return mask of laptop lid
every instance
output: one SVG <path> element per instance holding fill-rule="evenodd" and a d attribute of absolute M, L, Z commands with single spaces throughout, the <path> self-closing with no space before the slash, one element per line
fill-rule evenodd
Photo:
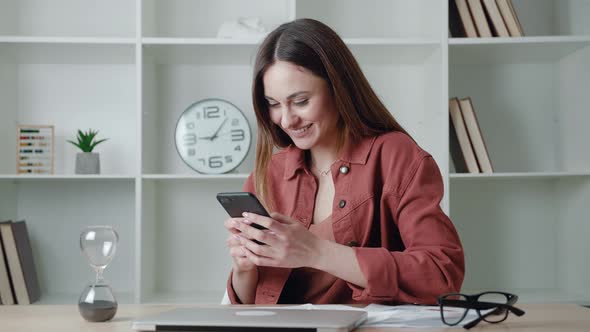
<path fill-rule="evenodd" d="M 224 332 L 229 331 L 288 331 L 293 332 L 297 331 L 338 332 L 349 331 L 360 325 L 366 318 L 367 312 L 359 310 L 319 310 L 297 309 L 265 308 L 226 306 L 190 308 L 179 308 L 154 315 L 134 320 L 132 326 L 133 330 L 144 331 L 193 331 L 200 330 Z"/>

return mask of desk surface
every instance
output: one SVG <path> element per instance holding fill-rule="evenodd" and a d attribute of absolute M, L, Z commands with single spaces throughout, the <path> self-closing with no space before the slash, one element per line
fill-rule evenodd
<path fill-rule="evenodd" d="M 171 309 L 178 306 L 168 305 L 120 305 L 116 316 L 112 321 L 105 323 L 88 323 L 81 318 L 76 305 L 38 305 L 18 306 L 0 305 L 0 331 L 41 331 L 45 330 L 66 332 L 73 331 L 131 331 L 131 321 L 138 317 Z M 484 329 L 488 331 L 590 331 L 590 309 L 572 304 L 525 304 L 518 306 L 527 312 L 523 317 L 517 317 L 511 314 L 507 321 L 497 324 L 480 323 L 474 330 Z M 430 329 L 387 328 L 366 328 L 357 330 L 365 332 L 376 331 L 402 331 L 406 332 L 413 331 L 463 331 L 463 328 Z"/>

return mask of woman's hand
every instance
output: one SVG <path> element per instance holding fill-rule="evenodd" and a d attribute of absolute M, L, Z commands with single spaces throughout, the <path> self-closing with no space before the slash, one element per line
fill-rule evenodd
<path fill-rule="evenodd" d="M 248 261 L 258 266 L 269 266 L 289 268 L 306 267 L 315 267 L 318 261 L 321 252 L 320 247 L 323 241 L 317 237 L 307 229 L 299 222 L 286 216 L 276 213 L 272 213 L 270 218 L 250 213 L 244 213 L 244 218 L 235 218 L 238 224 L 234 227 L 240 232 L 237 235 L 243 251 Z M 258 224 L 267 228 L 267 230 L 260 230 L 251 226 L 252 222 Z M 264 243 L 265 244 L 258 244 L 252 241 L 254 239 Z"/>
<path fill-rule="evenodd" d="M 225 228 L 230 232 L 230 235 L 226 241 L 226 243 L 229 248 L 229 252 L 233 259 L 233 272 L 248 272 L 254 270 L 256 267 L 256 265 L 248 259 L 245 250 L 242 245 L 240 239 L 240 230 L 236 227 L 242 224 L 241 220 L 244 218 L 228 218 L 224 223 Z"/>

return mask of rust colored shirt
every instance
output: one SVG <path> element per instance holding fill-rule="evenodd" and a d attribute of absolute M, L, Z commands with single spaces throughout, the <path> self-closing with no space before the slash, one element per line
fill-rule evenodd
<path fill-rule="evenodd" d="M 317 303 L 326 303 L 325 297 L 332 293 L 330 289 L 334 287 L 341 287 L 338 284 L 341 280 L 326 272 L 307 267 L 293 269 L 284 287 L 278 302 L 282 304 Z M 309 227 L 310 232 L 319 238 L 335 242 L 332 225 L 331 216 L 317 224 L 312 223 Z"/>
<path fill-rule="evenodd" d="M 367 137 L 357 144 L 345 146 L 341 156 L 330 168 L 335 190 L 331 217 L 335 242 L 353 247 L 360 268 L 368 283 L 366 288 L 338 279 L 337 287 L 330 287 L 320 303 L 378 303 L 385 304 L 408 303 L 434 304 L 440 294 L 460 290 L 464 275 L 464 257 L 461 242 L 451 221 L 439 206 L 443 196 L 443 184 L 441 174 L 432 156 L 423 150 L 408 136 L 399 132 L 391 132 L 375 137 Z M 293 145 L 273 155 L 269 170 L 270 194 L 275 200 L 274 211 L 293 217 L 308 227 L 312 221 L 317 183 L 315 176 L 308 169 L 304 152 Z M 292 269 L 259 266 L 255 300 L 255 304 L 277 304 Z M 241 303 L 232 288 L 230 274 L 227 290 L 232 303 Z M 244 190 L 255 193 L 252 174 L 244 184 Z"/>

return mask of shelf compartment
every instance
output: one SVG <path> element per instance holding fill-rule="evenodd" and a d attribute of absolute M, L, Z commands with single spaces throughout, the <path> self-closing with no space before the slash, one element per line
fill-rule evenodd
<path fill-rule="evenodd" d="M 400 37 L 410 37 L 414 38 L 423 37 L 440 39 L 442 36 L 441 32 L 442 22 L 442 2 L 430 0 L 409 1 L 399 0 L 373 0 L 360 2 L 353 0 L 325 0 L 321 1 L 309 0 L 296 0 L 296 18 L 311 18 L 319 20 L 332 28 L 343 38 L 364 38 L 379 37 L 383 38 Z"/>
<path fill-rule="evenodd" d="M 234 172 L 239 173 L 248 173 L 253 169 L 256 125 L 255 117 L 251 104 L 250 88 L 252 71 L 251 65 L 256 51 L 256 45 L 154 45 L 144 46 L 143 83 L 143 174 L 199 175 L 184 163 L 177 152 L 174 141 L 174 134 L 178 118 L 187 107 L 199 100 L 207 98 L 218 98 L 226 100 L 237 106 L 244 114 L 249 121 L 254 138 L 248 156 Z"/>
<path fill-rule="evenodd" d="M 37 36 L 55 36 L 122 37 L 135 37 L 135 0 L 103 0 L 99 1 L 89 0 L 58 0 L 49 2 L 42 0 L 5 0 L 0 3 L 0 35 Z"/>
<path fill-rule="evenodd" d="M 231 265 L 231 260 L 225 242 L 228 234 L 222 223 L 228 218 L 227 214 L 216 200 L 215 196 L 217 192 L 232 191 L 240 191 L 243 185 L 242 181 L 221 182 L 214 179 L 199 181 L 175 181 L 143 180 L 142 193 L 141 258 L 141 302 L 161 302 L 174 303 L 178 301 L 200 303 L 204 301 L 219 304 L 224 293 Z M 217 296 L 202 297 L 202 294 L 217 294 Z M 194 298 L 179 294 L 195 294 Z"/>
<path fill-rule="evenodd" d="M 101 172 L 106 175 L 118 175 L 133 174 L 137 172 L 136 154 L 138 142 L 135 138 L 138 130 L 137 126 L 135 45 L 123 45 L 62 43 L 10 42 L 0 44 L 0 98 L 3 102 L 3 119 L 0 123 L 0 149 L 7 157 L 0 160 L 0 174 L 16 174 L 16 125 L 21 124 L 51 124 L 55 125 L 54 148 L 54 169 L 56 175 L 74 174 L 75 156 L 79 150 L 65 140 L 75 138 L 77 130 L 91 128 L 99 131 L 99 137 L 110 139 L 96 148 L 101 155 Z"/>
<path fill-rule="evenodd" d="M 590 160 L 587 154 L 582 152 L 587 150 L 586 142 L 590 141 L 590 134 L 586 125 L 590 120 L 590 114 L 587 110 L 588 98 L 587 88 L 590 84 L 590 44 L 547 62 L 539 62 L 533 61 L 516 64 L 511 61 L 504 61 L 491 63 L 455 63 L 449 66 L 449 97 L 471 97 L 495 173 L 562 173 L 566 174 L 587 173 Z M 494 47 L 491 45 L 461 45 L 466 49 L 473 49 L 482 52 L 485 47 Z M 527 48 L 531 45 L 515 44 L 507 47 Z M 550 48 L 557 45 L 544 45 Z M 538 51 L 542 53 L 543 46 Z"/>
<path fill-rule="evenodd" d="M 292 8 L 289 0 L 252 0 L 247 2 L 236 0 L 202 1 L 178 0 L 157 1 L 153 0 L 143 0 L 142 5 L 142 18 L 143 30 L 142 35 L 146 37 L 198 37 L 213 38 L 217 36 L 218 30 L 224 22 L 234 21 L 241 17 L 258 17 L 268 33 L 282 23 L 290 20 Z"/>
<path fill-rule="evenodd" d="M 257 48 L 255 44 L 224 45 L 176 44 L 158 45 L 144 45 L 143 82 L 143 173 L 186 175 L 196 173 L 183 163 L 176 151 L 173 138 L 177 119 L 188 106 L 201 99 L 214 97 L 225 99 L 233 103 L 243 111 L 251 124 L 252 132 L 256 132 L 256 122 L 250 97 L 252 68 Z M 442 51 L 439 44 L 401 44 L 391 43 L 375 44 L 353 43 L 350 48 L 374 89 L 388 108 L 415 138 L 430 151 L 445 151 L 443 143 L 428 133 L 439 131 L 443 135 L 439 122 L 447 119 L 443 116 L 429 116 L 430 110 L 439 108 L 442 95 L 443 77 Z M 242 165 L 237 169 L 237 173 L 250 173 L 254 164 L 254 141 L 248 156 Z"/>
<path fill-rule="evenodd" d="M 566 177 L 568 178 L 506 179 L 483 179 L 479 181 L 452 181 L 450 187 L 451 217 L 459 233 L 464 249 L 466 260 L 466 276 L 463 289 L 509 290 L 514 289 L 531 294 L 530 298 L 522 298 L 529 303 L 540 300 L 534 294 L 554 294 L 553 300 L 590 301 L 590 293 L 585 285 L 590 275 L 590 268 L 579 263 L 586 260 L 585 255 L 590 249 L 586 236 L 590 231 L 590 226 L 586 221 L 590 211 L 587 203 L 590 199 L 590 177 Z"/>
<path fill-rule="evenodd" d="M 109 282 L 115 294 L 133 293 L 135 282 L 135 273 L 130 273 L 135 263 L 135 183 L 131 181 L 121 181 L 114 179 L 107 181 L 75 181 L 65 180 L 61 181 L 47 180 L 15 182 L 6 180 L 0 181 L 0 220 L 26 220 L 42 297 L 41 302 L 55 304 L 69 297 L 69 303 L 75 303 L 86 284 L 95 278 L 94 272 L 79 249 L 79 237 L 84 227 L 92 225 L 111 225 L 117 230 L 120 240 L 114 259 L 105 271 L 105 277 Z M 6 201 L 12 205 L 6 209 L 2 206 Z"/>
<path fill-rule="evenodd" d="M 512 2 L 516 13 L 520 21 L 526 36 L 547 36 L 590 35 L 590 27 L 587 23 L 587 18 L 590 17 L 590 2 L 587 0 L 514 0 Z"/>

